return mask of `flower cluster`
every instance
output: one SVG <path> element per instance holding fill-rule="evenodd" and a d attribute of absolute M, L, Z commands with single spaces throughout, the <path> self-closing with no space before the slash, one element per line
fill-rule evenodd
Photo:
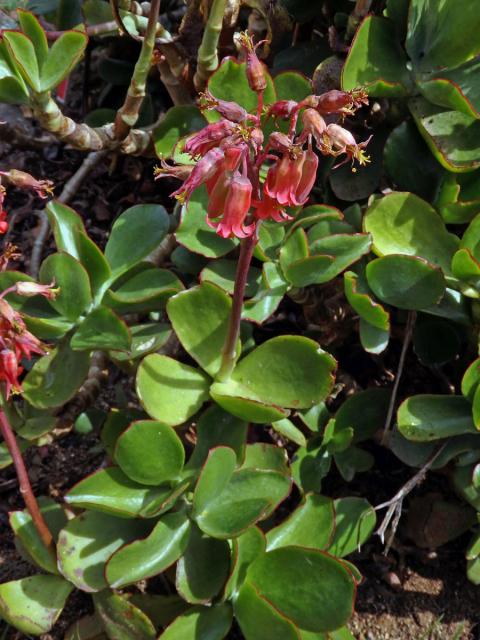
<path fill-rule="evenodd" d="M 356 161 L 361 165 L 370 161 L 363 151 L 369 140 L 358 144 L 350 131 L 334 121 L 349 115 L 368 101 L 363 91 L 346 92 L 333 90 L 319 96 L 312 95 L 300 102 L 289 100 L 278 101 L 265 110 L 263 106 L 263 93 L 266 87 L 263 64 L 258 60 L 252 40 L 244 34 L 241 39 L 246 55 L 246 73 L 250 88 L 258 94 L 258 111 L 254 116 L 236 103 L 217 99 L 207 91 L 199 100 L 201 110 L 215 110 L 221 118 L 187 139 L 183 150 L 198 162 L 193 166 L 169 166 L 164 161 L 156 171 L 156 178 L 170 176 L 180 178 L 184 182 L 172 195 L 186 205 L 194 190 L 204 184 L 209 194 L 207 221 L 222 237 L 246 237 L 255 233 L 258 221 L 268 219 L 282 221 L 290 219 L 288 208 L 301 206 L 307 202 L 316 179 L 319 157 L 314 150 L 314 143 L 320 155 L 335 156 L 345 155 L 345 161 Z M 262 126 L 273 120 L 275 128 L 265 141 Z M 285 133 L 280 130 L 282 120 L 288 123 Z"/>
<path fill-rule="evenodd" d="M 9 293 L 25 296 L 41 295 L 52 300 L 58 291 L 53 288 L 53 284 L 43 285 L 26 281 L 19 281 L 0 294 L 0 381 L 5 382 L 5 396 L 7 400 L 12 392 L 17 393 L 22 391 L 19 379 L 23 369 L 20 363 L 23 357 L 30 361 L 32 354 L 44 355 L 47 351 L 45 345 L 28 330 L 20 313 L 14 310 L 10 304 L 5 300 L 5 296 Z"/>
<path fill-rule="evenodd" d="M 44 199 L 53 194 L 53 183 L 49 180 L 38 180 L 29 174 L 19 170 L 13 169 L 9 171 L 0 171 L 0 179 L 9 185 L 23 189 L 32 189 L 40 198 Z M 6 195 L 6 188 L 0 183 L 0 234 L 4 234 L 8 231 L 7 212 L 4 210 L 3 205 Z"/>

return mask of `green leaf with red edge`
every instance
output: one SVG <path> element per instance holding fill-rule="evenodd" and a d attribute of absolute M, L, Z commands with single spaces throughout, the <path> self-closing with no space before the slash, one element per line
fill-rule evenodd
<path fill-rule="evenodd" d="M 86 378 L 90 364 L 90 353 L 85 351 L 77 352 L 72 350 L 67 342 L 63 342 L 55 349 L 37 361 L 27 375 L 23 382 L 24 396 L 35 408 L 44 409 L 61 406 L 74 396 Z"/>
<path fill-rule="evenodd" d="M 333 500 L 317 494 L 309 493 L 304 498 L 302 502 L 290 515 L 285 521 L 267 533 L 267 550 L 288 546 L 299 546 L 321 550 L 327 549 L 331 543 L 335 527 L 335 518 Z"/>
<path fill-rule="evenodd" d="M 67 599 L 74 587 L 61 577 L 52 575 L 35 575 L 30 577 L 1 584 L 0 589 L 0 615 L 6 622 L 25 634 L 31 634 L 37 636 L 50 631 L 60 615 Z"/>
<path fill-rule="evenodd" d="M 50 303 L 52 307 L 70 321 L 76 322 L 90 305 L 92 301 L 92 297 L 88 273 L 78 260 L 67 253 L 57 253 L 47 257 L 42 264 L 39 276 L 40 282 L 47 284 L 54 283 L 60 290 L 57 296 Z"/>
<path fill-rule="evenodd" d="M 158 247 L 168 232 L 170 223 L 169 217 L 164 207 L 157 204 L 141 204 L 130 208 L 123 212 L 115 221 L 105 248 L 105 256 L 112 270 L 113 276 L 118 277 L 140 262 Z"/>
<path fill-rule="evenodd" d="M 243 635 L 246 640 L 300 640 L 299 629 L 289 620 L 265 597 L 253 586 L 247 583 L 242 586 L 234 602 L 234 613 Z"/>
<path fill-rule="evenodd" d="M 176 567 L 176 588 L 178 593 L 188 602 L 192 604 L 207 604 L 217 595 L 228 577 L 230 564 L 230 548 L 227 541 L 215 539 L 202 533 L 197 527 L 192 526 L 187 546 Z"/>
<path fill-rule="evenodd" d="M 456 111 L 460 111 L 474 118 L 480 118 L 480 84 L 478 80 L 478 75 L 480 71 L 480 62 L 477 58 L 456 67 L 433 72 L 417 82 L 422 93 L 430 102 Z"/>
<path fill-rule="evenodd" d="M 4 30 L 2 34 L 2 38 L 5 43 L 9 53 L 14 61 L 23 78 L 32 89 L 37 92 L 41 91 L 39 69 L 34 44 L 26 35 L 20 32 Z"/>
<path fill-rule="evenodd" d="M 274 78 L 274 84 L 277 95 L 277 100 L 293 100 L 297 102 L 301 101 L 313 93 L 311 81 L 307 77 L 300 73 L 292 71 L 285 71 L 277 74 Z"/>
<path fill-rule="evenodd" d="M 147 537 L 136 540 L 124 546 L 114 553 L 106 565 L 105 578 L 112 588 L 119 588 L 156 575 L 161 573 L 180 558 L 186 550 L 190 534 L 191 522 L 183 510 L 165 515 L 157 521 L 152 531 Z"/>
<path fill-rule="evenodd" d="M 57 562 L 54 556 L 45 546 L 39 535 L 29 512 L 26 509 L 22 511 L 14 511 L 9 514 L 9 522 L 17 541 L 36 565 L 48 572 L 58 574 Z M 39 497 L 38 502 L 41 512 L 48 526 L 56 542 L 60 531 L 67 521 L 66 515 L 61 505 L 46 497 Z"/>
<path fill-rule="evenodd" d="M 480 173 L 479 170 L 467 173 L 445 173 L 442 181 L 438 189 L 434 204 L 439 211 L 446 223 L 469 223 L 480 211 Z"/>
<path fill-rule="evenodd" d="M 126 597 L 112 592 L 107 589 L 93 596 L 96 613 L 101 622 L 102 627 L 106 632 L 108 637 L 117 640 L 154 640 L 157 634 L 154 626 L 150 619 L 139 609 L 132 604 Z"/>
<path fill-rule="evenodd" d="M 227 602 L 210 607 L 192 607 L 175 619 L 165 630 L 161 636 L 162 640 L 222 640 L 226 638 L 231 626 L 232 620 L 232 611 L 231 607 Z"/>
<path fill-rule="evenodd" d="M 458 279 L 474 286 L 470 293 L 462 289 L 464 295 L 469 295 L 476 298 L 480 296 L 480 295 L 476 288 L 480 282 L 480 262 L 478 262 L 472 254 L 470 250 L 466 248 L 462 248 L 455 253 L 452 259 L 452 274 Z"/>
<path fill-rule="evenodd" d="M 121 434 L 116 443 L 114 455 L 115 460 L 125 474 L 136 482 L 149 485 L 159 485 L 168 481 L 175 481 L 179 476 L 185 460 L 185 452 L 181 440 L 170 426 L 161 422 L 150 420 L 135 421 Z"/>
<path fill-rule="evenodd" d="M 181 219 L 180 224 L 175 233 L 175 236 L 180 245 L 193 252 L 209 258 L 218 258 L 232 251 L 238 244 L 238 240 L 235 238 L 226 239 L 219 236 L 206 222 L 208 197 L 206 189 L 203 186 L 195 190 L 188 204 L 181 209 Z"/>
<path fill-rule="evenodd" d="M 342 71 L 342 86 L 344 90 L 351 90 L 362 86 L 366 88 L 370 95 L 382 97 L 401 97 L 411 94 L 413 87 L 412 79 L 407 67 L 407 59 L 395 35 L 394 23 L 388 19 L 374 16 L 367 16 L 362 23 L 357 31 Z"/>
<path fill-rule="evenodd" d="M 442 219 L 439 215 L 428 203 L 412 193 L 404 192 L 393 192 L 374 201 L 368 209 L 364 218 L 364 228 L 373 238 L 373 251 L 380 256 L 391 254 L 403 254 L 413 256 L 418 256 L 442 268 L 445 273 L 449 275 L 452 256 L 458 247 L 459 241 L 456 236 L 448 232 Z"/>
<path fill-rule="evenodd" d="M 153 130 L 152 134 L 155 146 L 156 156 L 166 158 L 170 157 L 173 153 L 175 146 L 182 137 L 188 134 L 202 129 L 207 123 L 197 106 L 190 105 L 178 105 L 170 108 L 165 114 L 158 126 Z"/>
<path fill-rule="evenodd" d="M 480 358 L 478 358 L 472 362 L 465 372 L 462 379 L 461 385 L 461 389 L 462 393 L 469 401 L 473 401 L 474 393 L 475 395 L 476 390 L 480 384 Z"/>
<path fill-rule="evenodd" d="M 109 467 L 95 472 L 77 483 L 65 496 L 65 501 L 75 507 L 88 509 L 126 518 L 139 517 L 150 518 L 160 514 L 173 507 L 177 498 L 185 490 L 186 486 L 182 485 L 172 488 L 168 485 L 153 487 L 134 482 L 117 467 Z"/>
<path fill-rule="evenodd" d="M 72 519 L 66 524 L 60 533 L 57 548 L 59 569 L 64 577 L 81 590 L 90 593 L 98 592 L 109 587 L 104 575 L 106 562 L 119 548 L 137 538 L 148 533 L 149 527 L 145 521 L 122 518 L 94 511 L 87 511 Z"/>
<path fill-rule="evenodd" d="M 362 498 L 354 497 L 347 497 L 338 499 L 334 501 L 335 518 L 335 530 L 332 542 L 328 550 L 330 554 L 342 558 L 357 550 L 372 534 L 376 523 L 376 513 L 368 501 Z"/>
<path fill-rule="evenodd" d="M 249 87 L 246 72 L 246 64 L 237 62 L 236 60 L 229 58 L 224 60 L 217 70 L 213 73 L 208 82 L 208 90 L 212 93 L 215 98 L 235 102 L 250 112 L 256 111 L 257 107 L 257 94 Z M 272 79 L 266 68 L 264 69 L 267 85 L 263 95 L 265 106 L 275 102 L 276 98 L 276 94 L 274 84 Z M 205 114 L 209 121 L 213 121 L 218 119 L 217 115 L 208 110 Z"/>
<path fill-rule="evenodd" d="M 445 293 L 446 283 L 441 269 L 421 258 L 413 256 L 391 254 L 374 260 L 367 265 L 366 273 L 369 286 L 377 297 L 384 302 L 401 309 L 418 310 L 429 307 L 438 303 Z"/>
<path fill-rule="evenodd" d="M 21 9 L 17 9 L 17 15 L 20 26 L 23 32 L 31 41 L 34 47 L 34 48 L 40 72 L 48 56 L 48 42 L 45 31 L 36 17 L 33 13 Z"/>
<path fill-rule="evenodd" d="M 355 594 L 355 583 L 349 570 L 335 558 L 321 551 L 295 546 L 275 549 L 261 556 L 251 564 L 248 570 L 246 584 L 250 585 L 274 606 L 276 610 L 300 628 L 308 631 L 321 632 L 336 629 L 347 622 L 352 613 Z"/>
<path fill-rule="evenodd" d="M 274 421 L 286 416 L 285 408 L 307 408 L 323 400 L 328 394 L 333 384 L 336 363 L 332 356 L 322 350 L 317 343 L 308 338 L 297 336 L 279 336 L 265 342 L 251 352 L 236 365 L 229 381 L 212 385 L 210 392 L 213 398 L 223 407 L 239 417 L 256 422 L 263 422 L 267 419 Z"/>
<path fill-rule="evenodd" d="M 245 579 L 248 567 L 255 559 L 265 552 L 266 548 L 266 540 L 265 535 L 261 529 L 256 526 L 252 526 L 244 533 L 231 541 L 231 552 L 232 560 L 230 570 L 230 574 L 225 585 L 224 595 L 224 599 L 235 599 Z"/>
<path fill-rule="evenodd" d="M 197 412 L 208 398 L 210 380 L 207 375 L 200 370 L 179 362 L 169 357 L 157 354 L 150 354 L 144 358 L 137 371 L 136 388 L 140 401 L 150 416 L 171 426 L 180 425 Z"/>
<path fill-rule="evenodd" d="M 272 513 L 278 503 L 287 497 L 291 487 L 290 480 L 283 473 L 248 468 L 235 471 L 236 459 L 234 451 L 225 447 L 218 447 L 211 451 L 201 473 L 194 492 L 192 516 L 201 530 L 213 537 L 223 539 L 237 536 L 244 532 L 248 527 Z"/>
<path fill-rule="evenodd" d="M 430 394 L 421 394 L 407 398 L 400 406 L 397 413 L 398 428 L 401 434 L 408 439 L 417 442 L 428 442 L 463 434 L 478 433 L 472 418 L 472 406 L 464 396 L 446 396 Z"/>
<path fill-rule="evenodd" d="M 168 269 L 148 268 L 135 274 L 117 287 L 110 289 L 103 299 L 103 303 L 120 313 L 139 313 L 163 309 L 171 296 L 183 290 L 184 286 L 178 277 Z"/>
<path fill-rule="evenodd" d="M 480 213 L 472 221 L 467 228 L 463 235 L 460 245 L 460 249 L 468 249 L 471 253 L 475 260 L 480 261 L 480 239 L 479 235 L 480 229 Z"/>
<path fill-rule="evenodd" d="M 384 331 L 390 331 L 390 315 L 380 303 L 376 302 L 371 294 L 367 284 L 362 277 L 352 271 L 344 273 L 344 285 L 345 295 L 349 303 L 358 314 L 362 318 L 374 326 Z"/>
<path fill-rule="evenodd" d="M 51 90 L 60 84 L 70 73 L 82 57 L 86 48 L 88 41 L 88 36 L 80 31 L 65 31 L 53 44 L 44 63 L 40 69 L 40 91 L 45 92 Z"/>
<path fill-rule="evenodd" d="M 168 300 L 167 313 L 175 332 L 184 348 L 199 365 L 213 377 L 217 374 L 220 368 L 222 359 L 222 349 L 225 342 L 228 330 L 231 310 L 231 298 L 219 287 L 208 282 L 204 282 L 200 285 L 179 293 Z M 238 354 L 241 348 L 237 348 Z"/>
<path fill-rule="evenodd" d="M 108 307 L 101 305 L 89 313 L 79 325 L 72 337 L 71 342 L 72 349 L 77 350 L 95 349 L 106 350 L 115 350 L 128 351 L 131 344 L 131 334 L 125 322 Z"/>
<path fill-rule="evenodd" d="M 475 4 L 463 4 L 460 12 L 457 0 L 444 0 L 440 3 L 435 0 L 411 0 L 408 16 L 408 29 L 406 41 L 406 48 L 416 71 L 428 71 L 440 67 L 453 67 L 471 58 L 480 52 L 480 46 L 478 35 L 480 28 L 480 17 L 476 8 Z"/>
<path fill-rule="evenodd" d="M 416 97 L 409 100 L 409 107 L 419 131 L 437 160 L 447 171 L 458 172 L 469 172 L 480 167 L 480 121 L 462 112 L 432 104 L 422 97 Z"/>

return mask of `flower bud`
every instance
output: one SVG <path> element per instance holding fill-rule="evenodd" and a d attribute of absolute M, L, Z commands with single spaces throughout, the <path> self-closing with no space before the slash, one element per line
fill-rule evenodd
<path fill-rule="evenodd" d="M 290 118 L 293 113 L 298 106 L 298 103 L 292 100 L 280 100 L 273 104 L 269 109 L 267 113 L 267 117 L 271 116 L 275 118 L 287 119 Z"/>
<path fill-rule="evenodd" d="M 29 297 L 40 295 L 50 300 L 54 300 L 59 291 L 59 288 L 54 288 L 54 281 L 51 283 L 46 285 L 27 281 L 18 281 L 15 285 L 15 293 L 22 296 Z"/>
<path fill-rule="evenodd" d="M 203 110 L 215 110 L 223 117 L 232 122 L 239 123 L 247 119 L 249 115 L 246 110 L 235 102 L 218 99 L 207 91 L 201 95 L 199 102 L 200 108 Z"/>
<path fill-rule="evenodd" d="M 246 54 L 246 73 L 249 86 L 255 92 L 260 93 L 264 91 L 267 85 L 264 68 L 256 53 L 256 49 L 260 43 L 255 46 L 252 39 L 245 31 L 240 37 L 241 44 Z"/>
<path fill-rule="evenodd" d="M 191 195 L 195 189 L 209 180 L 219 169 L 224 160 L 224 153 L 221 149 L 215 148 L 207 152 L 203 158 L 197 162 L 189 176 L 180 188 L 171 194 L 183 203 L 187 203 Z"/>
<path fill-rule="evenodd" d="M 0 171 L 0 176 L 4 177 L 12 185 L 19 188 L 29 188 L 34 190 L 38 196 L 44 199 L 53 194 L 53 183 L 49 180 L 38 180 L 29 174 L 19 170 L 13 169 L 7 172 Z"/>
<path fill-rule="evenodd" d="M 208 125 L 198 132 L 188 138 L 184 146 L 183 151 L 194 157 L 199 155 L 203 156 L 211 149 L 219 145 L 222 140 L 233 133 L 235 125 L 227 120 L 221 120 L 218 122 Z"/>
<path fill-rule="evenodd" d="M 289 136 L 283 133 L 279 132 L 273 132 L 269 138 L 269 143 L 272 148 L 283 153 L 288 152 L 292 147 L 292 142 Z"/>

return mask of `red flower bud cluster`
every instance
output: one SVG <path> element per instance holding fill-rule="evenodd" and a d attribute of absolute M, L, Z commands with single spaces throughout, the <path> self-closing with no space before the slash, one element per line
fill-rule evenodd
<path fill-rule="evenodd" d="M 369 161 L 363 150 L 369 141 L 357 143 L 350 131 L 333 122 L 327 123 L 322 116 L 351 114 L 367 100 L 362 91 L 351 92 L 331 91 L 319 96 L 311 95 L 300 103 L 290 100 L 281 100 L 270 106 L 266 113 L 266 119 L 291 121 L 288 133 L 273 131 L 265 141 L 261 127 L 263 123 L 263 92 L 266 86 L 264 69 L 256 54 L 256 49 L 249 37 L 243 34 L 241 41 L 246 53 L 246 72 L 249 86 L 258 95 L 258 108 L 255 116 L 235 103 L 215 98 L 208 91 L 200 97 L 200 109 L 216 111 L 222 118 L 189 137 L 182 149 L 198 162 L 192 167 L 169 166 L 162 160 L 162 166 L 156 169 L 156 178 L 168 176 L 183 179 L 183 184 L 171 194 L 186 205 L 195 189 L 204 184 L 209 194 L 207 221 L 222 237 L 245 237 L 255 233 L 258 221 L 266 219 L 281 221 L 291 219 L 287 208 L 301 206 L 307 202 L 316 179 L 319 157 L 313 149 L 314 141 L 320 154 L 332 156 L 346 155 L 346 160 L 357 160 L 361 165 Z"/>
<path fill-rule="evenodd" d="M 5 382 L 5 396 L 7 400 L 12 392 L 17 393 L 22 391 L 19 377 L 24 370 L 20 363 L 23 357 L 30 361 L 32 354 L 45 355 L 47 351 L 45 345 L 35 336 L 27 330 L 25 323 L 20 313 L 14 310 L 4 297 L 9 292 L 27 296 L 40 295 L 51 299 L 55 295 L 56 291 L 52 289 L 52 285 L 43 285 L 32 282 L 18 282 L 0 295 L 0 381 Z"/>

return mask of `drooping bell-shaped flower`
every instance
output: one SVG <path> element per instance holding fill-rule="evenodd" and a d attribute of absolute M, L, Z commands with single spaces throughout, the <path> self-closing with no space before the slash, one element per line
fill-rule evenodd
<path fill-rule="evenodd" d="M 207 220 L 220 236 L 227 238 L 234 236 L 241 238 L 251 235 L 255 229 L 255 223 L 245 226 L 244 223 L 251 205 L 252 185 L 250 181 L 238 171 L 233 172 L 226 172 L 220 176 L 211 194 L 208 209 L 208 216 Z M 219 222 L 211 222 L 211 220 L 223 216 Z"/>
<path fill-rule="evenodd" d="M 215 110 L 223 117 L 233 123 L 241 123 L 250 117 L 246 110 L 235 102 L 222 100 L 214 97 L 208 90 L 200 96 L 199 105 L 202 110 Z"/>
<path fill-rule="evenodd" d="M 323 138 L 324 134 L 327 128 L 327 124 L 321 115 L 314 109 L 308 108 L 303 111 L 301 117 L 303 128 L 298 140 L 302 144 L 313 137 L 320 151 L 324 145 Z"/>
<path fill-rule="evenodd" d="M 269 169 L 265 185 L 265 193 L 272 198 L 276 199 L 279 204 L 283 206 L 296 206 L 304 204 L 307 200 L 316 178 L 316 170 L 318 166 L 318 158 L 312 150 L 308 150 L 289 154 L 285 154 Z"/>
<path fill-rule="evenodd" d="M 271 219 L 277 222 L 284 222 L 292 219 L 292 217 L 287 214 L 284 207 L 278 203 L 276 199 L 272 198 L 264 191 L 261 200 L 254 202 L 253 205 L 255 207 L 254 216 L 255 218 L 260 220 Z"/>
<path fill-rule="evenodd" d="M 5 381 L 5 396 L 7 400 L 10 397 L 12 390 L 17 393 L 21 391 L 21 385 L 18 379 L 23 370 L 19 365 L 15 352 L 9 349 L 2 349 L 0 352 L 0 381 Z"/>

